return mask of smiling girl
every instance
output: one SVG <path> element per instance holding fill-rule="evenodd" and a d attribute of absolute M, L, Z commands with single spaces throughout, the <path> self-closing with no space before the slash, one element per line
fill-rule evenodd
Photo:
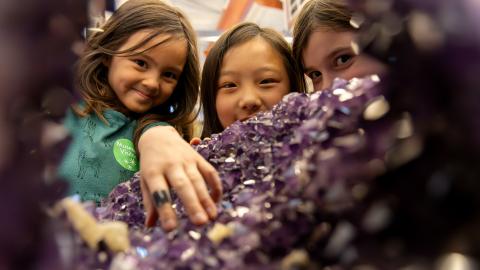
<path fill-rule="evenodd" d="M 68 112 L 65 123 L 73 138 L 59 169 L 59 174 L 70 183 L 70 194 L 78 194 L 85 200 L 101 201 L 116 185 L 132 177 L 140 169 L 143 203 L 147 212 L 146 225 L 154 225 L 159 215 L 163 229 L 170 230 L 176 227 L 176 217 L 171 205 L 169 189 L 173 189 L 181 199 L 193 224 L 203 224 L 217 215 L 214 201 L 220 198 L 222 189 L 216 170 L 196 152 L 179 134 L 187 130 L 192 120 L 192 113 L 197 100 L 199 84 L 199 73 L 196 41 L 193 29 L 182 13 L 172 7 L 157 0 L 130 0 L 121 6 L 104 25 L 102 31 L 94 33 L 87 41 L 87 47 L 78 65 L 78 77 L 83 101 Z M 211 196 L 207 187 L 207 183 L 210 187 Z"/>
<path fill-rule="evenodd" d="M 304 79 L 293 58 L 290 46 L 280 34 L 273 30 L 266 28 L 262 28 L 253 23 L 242 23 L 223 34 L 214 45 L 210 51 L 205 62 L 202 74 L 201 95 L 202 106 L 204 111 L 204 126 L 202 137 L 208 137 L 212 134 L 220 132 L 237 120 L 242 121 L 248 119 L 258 112 L 269 110 L 287 94 L 291 92 L 305 92 L 305 84 Z"/>

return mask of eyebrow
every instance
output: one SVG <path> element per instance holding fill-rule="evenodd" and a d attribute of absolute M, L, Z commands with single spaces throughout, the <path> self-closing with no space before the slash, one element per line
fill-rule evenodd
<path fill-rule="evenodd" d="M 333 50 L 333 51 L 328 54 L 328 58 L 330 58 L 334 56 L 340 52 L 346 50 L 354 51 L 353 50 L 351 46 L 347 46 L 345 47 L 339 47 Z"/>
<path fill-rule="evenodd" d="M 267 66 L 263 66 L 257 69 L 253 70 L 253 72 L 262 72 L 267 71 L 280 72 L 280 68 L 279 70 L 276 65 L 265 65 Z M 220 76 L 223 76 L 234 75 L 239 72 L 237 72 L 232 70 L 228 70 L 220 72 Z"/>
<path fill-rule="evenodd" d="M 348 50 L 353 52 L 353 50 L 351 46 L 346 46 L 342 47 L 338 47 L 334 49 L 334 50 L 327 54 L 327 59 L 329 59 L 333 57 L 339 53 L 343 51 Z M 311 71 L 316 70 L 314 68 L 305 66 L 305 73 L 307 73 Z"/>

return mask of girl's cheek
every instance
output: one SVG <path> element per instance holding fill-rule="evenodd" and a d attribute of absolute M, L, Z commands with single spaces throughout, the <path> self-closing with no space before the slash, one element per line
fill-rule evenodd
<path fill-rule="evenodd" d="M 357 61 L 356 65 L 355 65 L 357 72 L 357 76 L 366 76 L 372 74 L 382 74 L 386 72 L 387 68 L 384 64 L 380 62 L 373 58 L 363 55 L 361 61 Z"/>

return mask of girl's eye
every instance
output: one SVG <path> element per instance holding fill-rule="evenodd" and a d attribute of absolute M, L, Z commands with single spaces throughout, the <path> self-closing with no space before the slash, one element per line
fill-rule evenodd
<path fill-rule="evenodd" d="M 134 64 L 136 64 L 140 67 L 142 68 L 146 68 L 147 67 L 147 63 L 144 61 L 139 59 L 136 59 L 132 61 L 136 63 Z"/>
<path fill-rule="evenodd" d="M 269 79 L 262 79 L 264 80 L 260 81 L 260 84 L 269 84 L 274 83 L 277 81 L 272 78 L 267 78 Z"/>
<path fill-rule="evenodd" d="M 321 72 L 317 71 L 313 71 L 309 73 L 308 72 L 308 77 L 309 77 L 313 80 L 315 80 L 321 77 L 322 73 L 321 75 Z"/>
<path fill-rule="evenodd" d="M 342 55 L 338 57 L 337 56 L 336 62 L 336 66 L 341 66 L 347 64 L 353 57 L 351 55 L 345 54 L 343 55 Z"/>
<path fill-rule="evenodd" d="M 165 77 L 171 79 L 175 79 L 175 80 L 177 79 L 177 75 L 173 72 L 165 72 L 164 75 Z"/>
<path fill-rule="evenodd" d="M 218 88 L 225 88 L 227 89 L 236 87 L 236 85 L 234 83 L 228 82 L 226 83 L 220 84 L 222 85 Z"/>

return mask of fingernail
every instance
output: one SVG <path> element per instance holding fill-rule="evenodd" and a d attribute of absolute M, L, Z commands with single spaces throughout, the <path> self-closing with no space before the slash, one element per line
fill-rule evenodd
<path fill-rule="evenodd" d="M 210 217 L 211 218 L 215 218 L 217 214 L 216 211 L 216 209 L 212 207 L 207 207 L 206 212 L 207 210 L 207 212 Z"/>
<path fill-rule="evenodd" d="M 194 224 L 195 223 L 206 223 L 208 219 L 208 218 L 204 213 L 200 212 L 201 213 L 196 213 L 193 217 Z"/>
<path fill-rule="evenodd" d="M 173 228 L 176 226 L 175 221 L 172 219 L 167 219 L 162 222 L 164 228 L 172 229 Z"/>

